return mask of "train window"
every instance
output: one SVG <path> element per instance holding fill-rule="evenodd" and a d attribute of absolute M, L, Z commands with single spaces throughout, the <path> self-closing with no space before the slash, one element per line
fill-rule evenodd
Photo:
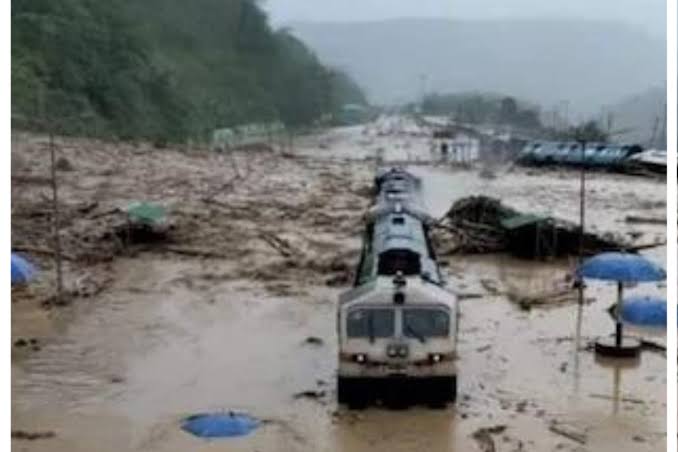
<path fill-rule="evenodd" d="M 393 217 L 392 220 L 392 224 L 395 225 L 403 225 L 405 224 L 405 220 L 404 217 Z"/>
<path fill-rule="evenodd" d="M 447 337 L 449 334 L 449 314 L 443 310 L 437 309 L 405 309 L 403 312 L 403 332 L 406 337 L 422 339 L 436 337 Z"/>
<path fill-rule="evenodd" d="M 395 326 L 395 313 L 393 309 L 355 309 L 348 312 L 347 320 L 347 336 L 353 338 L 387 338 L 394 336 Z"/>

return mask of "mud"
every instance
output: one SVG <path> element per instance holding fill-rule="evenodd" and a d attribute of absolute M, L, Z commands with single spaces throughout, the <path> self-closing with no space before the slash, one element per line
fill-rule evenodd
<path fill-rule="evenodd" d="M 493 196 L 514 207 L 578 221 L 578 172 L 531 173 L 506 166 L 492 168 L 496 178 L 482 178 L 482 168 L 458 169 L 432 161 L 428 140 L 415 125 L 395 119 L 361 128 L 344 128 L 298 140 L 294 152 L 250 151 L 218 156 L 195 150 L 167 150 L 75 140 L 63 141 L 59 156 L 68 159 L 72 171 L 59 173 L 66 251 L 78 256 L 81 245 L 74 231 L 92 221 L 74 207 L 96 201 L 101 212 L 141 199 L 162 203 L 177 225 L 170 242 L 115 250 L 107 262 L 66 261 L 67 287 L 89 279 L 100 289 L 87 298 L 74 293 L 70 305 L 46 310 L 41 304 L 53 286 L 49 255 L 32 255 L 44 269 L 39 283 L 12 294 L 12 343 L 23 338 L 29 346 L 12 347 L 12 430 L 55 434 L 32 441 L 14 437 L 12 446 L 21 451 L 182 451 L 186 450 L 281 451 L 485 451 L 656 451 L 665 448 L 665 355 L 647 353 L 630 369 L 596 361 L 586 345 L 597 336 L 612 333 L 613 324 L 606 310 L 616 297 L 613 285 L 592 282 L 587 289 L 588 304 L 548 303 L 525 310 L 510 298 L 536 296 L 558 287 L 575 265 L 574 260 L 534 263 L 498 255 L 449 257 L 444 262 L 449 283 L 463 298 L 460 337 L 460 394 L 456 406 L 440 411 L 417 408 L 393 411 L 378 408 L 354 413 L 336 406 L 334 387 L 336 356 L 334 304 L 338 293 L 349 284 L 353 266 L 357 264 L 362 215 L 367 205 L 377 150 L 384 161 L 411 161 L 425 179 L 424 196 L 434 215 L 441 216 L 457 198 L 478 193 Z M 625 222 L 626 216 L 663 217 L 666 183 L 649 179 L 599 173 L 589 176 L 587 228 L 626 234 L 634 241 L 665 239 L 663 225 Z M 32 163 L 13 167 L 13 242 L 49 249 L 48 218 L 27 215 L 49 195 L 49 186 L 39 181 L 48 175 L 42 137 L 16 136 L 12 160 Z M 204 442 L 180 430 L 180 420 L 191 414 L 222 409 L 244 412 L 268 421 L 251 436 L 221 442 Z M 660 344 L 665 342 L 662 331 L 640 330 L 634 332 Z M 626 291 L 665 294 L 664 286 L 644 285 Z M 664 247 L 642 252 L 660 263 L 665 261 Z M 94 242 L 104 248 L 105 234 Z"/>

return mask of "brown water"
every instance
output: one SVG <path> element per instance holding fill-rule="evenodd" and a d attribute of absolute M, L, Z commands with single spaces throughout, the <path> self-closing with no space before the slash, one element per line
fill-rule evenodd
<path fill-rule="evenodd" d="M 457 257 L 446 263 L 451 286 L 463 294 L 481 296 L 462 300 L 458 403 L 442 412 L 421 408 L 396 411 L 375 408 L 353 413 L 336 406 L 334 388 L 336 355 L 334 301 L 341 288 L 329 288 L 309 277 L 290 279 L 287 291 L 272 291 L 268 280 L 249 277 L 243 266 L 267 265 L 259 256 L 221 260 L 178 259 L 148 252 L 132 258 L 117 259 L 112 266 L 115 282 L 102 295 L 53 313 L 42 331 L 46 338 L 41 351 L 14 355 L 12 382 L 12 429 L 55 431 L 56 438 L 32 441 L 12 440 L 16 450 L 37 451 L 348 451 L 484 451 L 472 434 L 480 428 L 507 426 L 503 432 L 492 436 L 497 451 L 655 451 L 665 449 L 665 356 L 646 351 L 635 368 L 596 363 L 592 352 L 575 349 L 578 306 L 569 304 L 523 311 L 501 294 L 510 289 L 538 293 L 563 278 L 572 263 L 532 264 L 501 256 Z M 432 213 L 441 215 L 453 199 L 480 191 L 520 208 L 577 219 L 577 174 L 565 172 L 528 176 L 523 169 L 503 174 L 491 181 L 480 179 L 474 171 L 455 171 L 441 167 L 415 169 L 426 177 L 425 196 Z M 664 183 L 612 175 L 595 175 L 590 182 L 590 225 L 605 230 L 641 230 L 648 239 L 665 234 L 662 227 L 641 225 L 629 226 L 622 219 L 632 212 L 659 214 L 663 209 L 646 206 L 666 199 Z M 194 438 L 179 429 L 180 419 L 188 414 L 219 409 L 242 410 L 269 421 L 252 435 L 241 439 L 207 442 Z M 360 143 L 362 134 L 348 130 L 318 157 L 314 165 L 328 172 L 346 171 L 346 167 L 322 164 L 323 159 L 369 151 L 374 145 L 406 147 L 424 156 L 429 151 L 425 139 L 395 136 L 373 137 L 370 144 Z M 581 318 L 581 346 L 599 335 L 611 333 L 614 325 L 605 310 L 614 300 L 614 286 L 592 283 L 586 296 L 596 299 L 583 307 Z M 17 304 L 13 330 L 25 335 L 34 316 Z M 553 422 L 585 436 L 585 445 L 549 431 Z M 295 233 L 338 243 L 347 237 L 298 228 Z M 319 400 L 295 399 L 294 394 L 311 388 L 326 392 Z M 348 200 L 329 197 L 317 209 L 325 211 Z M 666 293 L 664 288 L 650 285 L 629 291 Z M 664 263 L 665 248 L 648 251 L 650 257 Z M 316 346 L 303 343 L 308 336 L 319 336 L 325 344 Z M 481 280 L 493 280 L 499 293 L 488 293 Z M 662 343 L 662 334 L 642 330 L 642 334 Z M 313 172 L 300 175 L 311 179 Z"/>

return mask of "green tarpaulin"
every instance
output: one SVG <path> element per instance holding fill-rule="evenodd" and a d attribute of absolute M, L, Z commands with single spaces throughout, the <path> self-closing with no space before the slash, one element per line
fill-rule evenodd
<path fill-rule="evenodd" d="M 155 203 L 141 202 L 136 202 L 128 206 L 126 210 L 128 216 L 131 221 L 147 224 L 153 226 L 165 223 L 167 215 L 165 208 Z"/>

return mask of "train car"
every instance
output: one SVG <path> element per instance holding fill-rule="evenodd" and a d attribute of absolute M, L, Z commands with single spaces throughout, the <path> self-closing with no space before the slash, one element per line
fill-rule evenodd
<path fill-rule="evenodd" d="M 456 399 L 457 378 L 456 355 L 458 308 L 456 296 L 446 289 L 436 259 L 429 235 L 431 221 L 421 200 L 419 179 L 405 170 L 395 168 L 378 174 L 375 180 L 376 202 L 367 215 L 361 256 L 353 288 L 340 295 L 337 312 L 339 355 L 337 387 L 338 402 L 353 407 L 363 406 L 378 400 L 402 400 L 414 397 L 431 405 L 442 406 Z"/>
<path fill-rule="evenodd" d="M 603 143 L 587 143 L 583 154 L 581 144 L 577 142 L 533 142 L 527 144 L 520 153 L 516 161 L 520 164 L 538 166 L 542 165 L 549 166 L 564 166 L 577 167 L 584 166 L 595 169 L 619 171 L 625 171 L 633 160 L 633 156 L 643 151 L 642 147 L 638 145 L 614 145 Z"/>

